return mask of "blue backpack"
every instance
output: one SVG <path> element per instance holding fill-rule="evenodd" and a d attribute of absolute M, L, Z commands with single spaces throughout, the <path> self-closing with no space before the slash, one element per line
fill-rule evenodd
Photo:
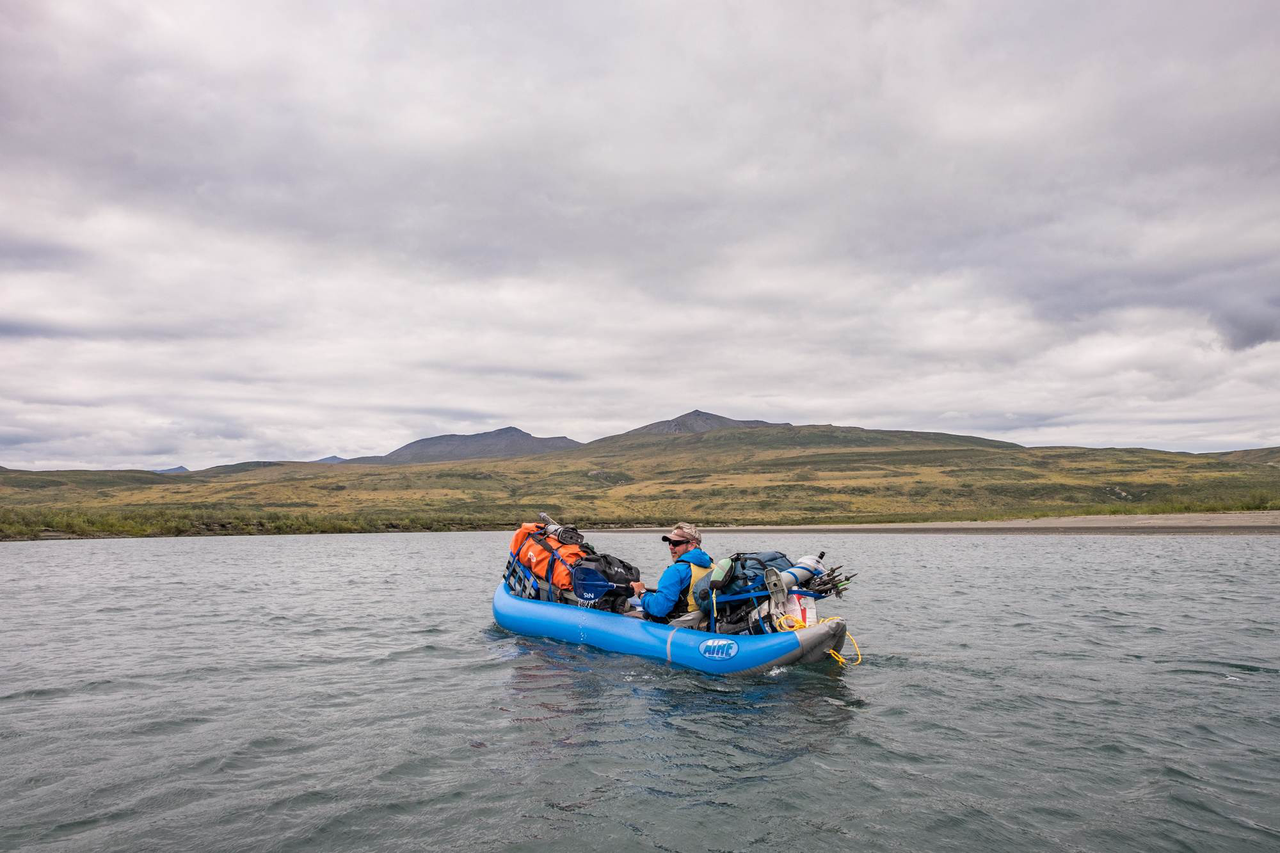
<path fill-rule="evenodd" d="M 781 572 L 791 568 L 794 564 L 786 555 L 776 551 L 737 553 L 731 559 L 731 568 L 714 590 L 712 586 L 713 572 L 708 572 L 694 585 L 693 594 L 694 600 L 704 614 L 711 616 L 713 607 L 712 592 L 715 592 L 715 607 L 721 618 L 744 607 L 754 607 L 769 595 L 764 580 L 765 568 L 774 568 Z M 741 599 L 735 596 L 748 596 Z"/>

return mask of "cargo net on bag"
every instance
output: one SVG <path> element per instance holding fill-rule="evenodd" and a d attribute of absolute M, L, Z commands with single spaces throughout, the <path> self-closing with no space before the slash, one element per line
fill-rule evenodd
<path fill-rule="evenodd" d="M 825 621 L 817 617 L 816 602 L 834 595 L 840 598 L 856 573 L 847 576 L 840 573 L 844 566 L 829 568 L 822 562 L 825 552 L 812 556 L 805 556 L 794 562 L 781 552 L 766 551 L 736 554 L 717 563 L 693 585 L 692 601 L 710 618 L 709 630 L 716 633 L 734 634 L 741 633 L 758 634 L 788 631 Z"/>
<path fill-rule="evenodd" d="M 639 580 L 639 570 L 625 561 L 611 555 L 597 553 L 574 527 L 558 524 L 542 513 L 543 523 L 524 523 L 513 535 L 504 580 L 511 593 L 520 597 L 577 605 L 618 612 L 629 610 L 627 602 L 632 593 L 630 583 Z"/>

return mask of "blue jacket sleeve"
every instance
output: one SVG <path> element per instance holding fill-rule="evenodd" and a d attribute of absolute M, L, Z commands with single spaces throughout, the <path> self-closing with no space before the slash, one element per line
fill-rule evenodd
<path fill-rule="evenodd" d="M 661 576 L 656 590 L 644 594 L 641 599 L 642 606 L 647 613 L 657 617 L 665 617 L 672 611 L 679 599 L 682 591 L 688 586 L 692 576 L 689 565 L 684 562 L 677 562 L 666 568 Z"/>

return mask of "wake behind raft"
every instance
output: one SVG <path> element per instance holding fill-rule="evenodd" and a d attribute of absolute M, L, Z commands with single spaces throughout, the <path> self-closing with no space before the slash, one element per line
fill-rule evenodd
<path fill-rule="evenodd" d="M 503 579 L 492 596 L 495 622 L 508 631 L 645 657 L 716 675 L 750 675 L 768 672 L 775 667 L 832 660 L 845 662 L 841 652 L 849 635 L 842 617 L 817 618 L 816 602 L 832 595 L 840 596 L 853 577 L 823 566 L 822 555 L 791 561 L 779 552 L 743 553 L 721 560 L 689 590 L 691 611 L 668 624 L 627 615 L 631 581 L 640 580 L 637 568 L 613 556 L 596 552 L 575 528 L 557 524 L 543 512 L 542 523 L 525 523 L 514 535 Z"/>

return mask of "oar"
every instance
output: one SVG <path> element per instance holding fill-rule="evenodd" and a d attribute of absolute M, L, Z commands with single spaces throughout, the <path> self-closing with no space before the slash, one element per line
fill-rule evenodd
<path fill-rule="evenodd" d="M 627 584 L 616 584 L 608 581 L 596 571 L 588 569 L 575 569 L 573 573 L 573 590 L 576 597 L 582 601 L 593 602 L 614 589 L 630 590 L 631 586 Z"/>

